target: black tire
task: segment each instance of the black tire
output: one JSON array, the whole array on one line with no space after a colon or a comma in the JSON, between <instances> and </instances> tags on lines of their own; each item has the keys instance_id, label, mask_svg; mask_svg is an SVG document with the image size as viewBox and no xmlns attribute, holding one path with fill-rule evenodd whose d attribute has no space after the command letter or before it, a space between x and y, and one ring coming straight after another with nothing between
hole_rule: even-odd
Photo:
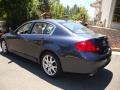
<instances>
[{"instance_id":1,"label":"black tire","mask_svg":"<svg viewBox=\"0 0 120 90\"><path fill-rule=\"evenodd\" d=\"M62 71L61 64L58 57L56 57L58 56L53 53L49 52L45 52L42 56L41 61L41 65L44 72L46 74L51 77L57 77L61 75ZM44 59L47 55L50 56L54 57L53 58L52 60L56 62L55 63L51 63L58 68L54 69L57 71L52 75L48 74L45 69L44 65L45 61L44 63L45 60ZM50 68L49 66L48 68ZM49 58L50 58L50 57L49 56ZM52 71L53 71L53 70L52 69Z\"/></svg>"},{"instance_id":2,"label":"black tire","mask_svg":"<svg viewBox=\"0 0 120 90\"><path fill-rule=\"evenodd\" d=\"M3 55L4 54L8 54L8 51L7 44L5 40L2 40L1 43L1 47ZM3 47L3 45L4 45L4 46Z\"/></svg>"}]
</instances>

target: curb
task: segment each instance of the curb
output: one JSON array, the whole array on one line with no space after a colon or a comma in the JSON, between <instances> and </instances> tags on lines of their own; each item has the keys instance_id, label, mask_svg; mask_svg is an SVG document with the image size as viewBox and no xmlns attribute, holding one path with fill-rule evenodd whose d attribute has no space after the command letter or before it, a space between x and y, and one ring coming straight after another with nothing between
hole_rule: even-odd
<instances>
[{"instance_id":1,"label":"curb","mask_svg":"<svg viewBox=\"0 0 120 90\"><path fill-rule=\"evenodd\" d=\"M112 51L120 52L120 48L112 48Z\"/></svg>"}]
</instances>

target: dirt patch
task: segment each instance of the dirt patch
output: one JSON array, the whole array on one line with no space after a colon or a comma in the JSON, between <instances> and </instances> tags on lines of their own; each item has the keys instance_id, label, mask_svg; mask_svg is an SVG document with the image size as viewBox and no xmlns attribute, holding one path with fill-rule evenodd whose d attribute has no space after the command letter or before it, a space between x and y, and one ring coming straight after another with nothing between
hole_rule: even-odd
<instances>
[{"instance_id":1,"label":"dirt patch","mask_svg":"<svg viewBox=\"0 0 120 90\"><path fill-rule=\"evenodd\" d=\"M120 30L116 30L103 28L95 27L89 26L90 29L97 33L103 34L107 36L108 38L109 43L112 48L120 48Z\"/></svg>"}]
</instances>

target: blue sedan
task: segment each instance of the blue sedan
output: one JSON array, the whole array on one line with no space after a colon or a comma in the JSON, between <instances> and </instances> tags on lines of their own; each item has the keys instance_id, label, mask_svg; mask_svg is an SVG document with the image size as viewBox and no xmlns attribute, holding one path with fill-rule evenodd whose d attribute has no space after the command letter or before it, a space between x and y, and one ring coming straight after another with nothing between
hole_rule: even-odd
<instances>
[{"instance_id":1,"label":"blue sedan","mask_svg":"<svg viewBox=\"0 0 120 90\"><path fill-rule=\"evenodd\" d=\"M6 53L11 52L28 59L37 63L41 65L43 69L44 72L49 76L54 77L58 76L63 72L67 72L80 73L89 74L93 75L96 71L105 67L110 61L111 53L111 49L108 43L107 38L106 36L99 34L97 34L87 28L81 24L66 20L61 20L48 19L44 20L35 20L27 22L23 24L15 30L9 33L2 35L1 40L1 45L2 51L5 55Z\"/></svg>"}]
</instances>

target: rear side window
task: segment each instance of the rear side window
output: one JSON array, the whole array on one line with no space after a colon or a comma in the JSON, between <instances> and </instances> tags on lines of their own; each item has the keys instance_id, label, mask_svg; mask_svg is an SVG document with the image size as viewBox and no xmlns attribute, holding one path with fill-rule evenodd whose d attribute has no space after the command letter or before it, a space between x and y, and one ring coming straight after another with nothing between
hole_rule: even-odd
<instances>
[{"instance_id":1,"label":"rear side window","mask_svg":"<svg viewBox=\"0 0 120 90\"><path fill-rule=\"evenodd\" d=\"M54 26L52 24L44 23L36 23L33 28L31 33L34 34L49 34L54 30Z\"/></svg>"},{"instance_id":2,"label":"rear side window","mask_svg":"<svg viewBox=\"0 0 120 90\"><path fill-rule=\"evenodd\" d=\"M43 32L47 25L46 23L35 23L34 27L33 28L31 33L34 34L43 34Z\"/></svg>"},{"instance_id":3,"label":"rear side window","mask_svg":"<svg viewBox=\"0 0 120 90\"><path fill-rule=\"evenodd\" d=\"M49 34L53 31L54 27L54 26L50 24L49 23L45 29L44 28L43 34Z\"/></svg>"}]
</instances>

